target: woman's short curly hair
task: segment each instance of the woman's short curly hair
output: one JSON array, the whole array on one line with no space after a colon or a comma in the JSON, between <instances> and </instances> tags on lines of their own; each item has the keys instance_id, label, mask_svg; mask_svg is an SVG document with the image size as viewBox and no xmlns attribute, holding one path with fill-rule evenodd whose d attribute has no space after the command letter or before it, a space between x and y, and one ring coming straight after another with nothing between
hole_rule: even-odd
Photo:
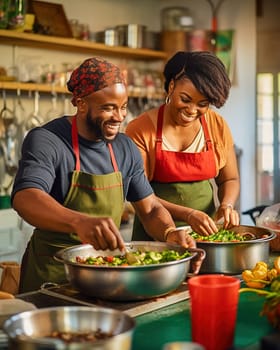
<instances>
[{"instance_id":1,"label":"woman's short curly hair","mask_svg":"<svg viewBox=\"0 0 280 350\"><path fill-rule=\"evenodd\" d=\"M168 92L168 88L171 81L175 81L184 78L190 79L199 92L208 99L209 103L218 108L223 106L228 98L231 85L231 83L226 71L225 67L221 60L215 55L206 51L199 51L189 52L179 51L172 57L169 60L166 64L163 72L165 79L164 87L166 92Z\"/></svg>"}]
</instances>

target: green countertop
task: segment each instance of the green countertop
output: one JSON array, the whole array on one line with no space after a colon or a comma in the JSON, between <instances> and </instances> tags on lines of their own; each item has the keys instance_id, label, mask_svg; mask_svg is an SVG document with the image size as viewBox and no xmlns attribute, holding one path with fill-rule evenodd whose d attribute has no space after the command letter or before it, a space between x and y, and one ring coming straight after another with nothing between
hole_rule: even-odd
<instances>
[{"instance_id":1,"label":"green countertop","mask_svg":"<svg viewBox=\"0 0 280 350\"><path fill-rule=\"evenodd\" d=\"M162 350L164 344L168 342L179 341L190 341L191 339L189 300L186 300L136 317L136 328L133 337L132 346L132 350ZM261 310L264 302L264 297L253 293L240 293L234 347L235 350L260 350L260 340L263 336L274 333L266 318L260 315ZM37 292L22 294L21 299L34 303L38 308L42 307L68 305L72 305L72 303ZM270 260L270 265L272 265L273 259L280 254L276 253L271 255Z\"/></svg>"},{"instance_id":2,"label":"green countertop","mask_svg":"<svg viewBox=\"0 0 280 350\"><path fill-rule=\"evenodd\" d=\"M132 350L162 350L163 344L173 341L191 341L190 317L189 308L189 301L187 300L143 315L136 318L137 325L133 339ZM265 317L259 315L263 304L264 298L253 293L241 293L239 299L238 312L234 344L237 349L256 350L260 349L259 345L260 339L264 336L273 332L273 330L270 326Z\"/></svg>"}]
</instances>

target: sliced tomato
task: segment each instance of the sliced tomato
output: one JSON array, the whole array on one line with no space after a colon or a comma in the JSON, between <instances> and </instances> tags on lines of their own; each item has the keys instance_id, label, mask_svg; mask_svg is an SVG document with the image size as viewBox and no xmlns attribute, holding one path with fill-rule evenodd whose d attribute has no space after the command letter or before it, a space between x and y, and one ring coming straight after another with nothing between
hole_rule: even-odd
<instances>
[{"instance_id":1,"label":"sliced tomato","mask_svg":"<svg viewBox=\"0 0 280 350\"><path fill-rule=\"evenodd\" d=\"M106 256L105 259L107 262L112 263L114 260L114 256Z\"/></svg>"}]
</instances>

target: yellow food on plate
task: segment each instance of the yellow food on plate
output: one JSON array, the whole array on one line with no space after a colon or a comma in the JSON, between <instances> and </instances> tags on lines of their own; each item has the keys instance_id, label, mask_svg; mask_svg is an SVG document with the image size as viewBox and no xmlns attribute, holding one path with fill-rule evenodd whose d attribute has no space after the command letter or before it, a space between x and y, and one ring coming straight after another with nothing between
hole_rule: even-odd
<instances>
[{"instance_id":1,"label":"yellow food on plate","mask_svg":"<svg viewBox=\"0 0 280 350\"><path fill-rule=\"evenodd\" d=\"M278 274L280 274L280 256L276 257L278 258L275 258L274 262L274 266L277 271Z\"/></svg>"},{"instance_id":2,"label":"yellow food on plate","mask_svg":"<svg viewBox=\"0 0 280 350\"><path fill-rule=\"evenodd\" d=\"M14 295L7 292L1 291L0 292L0 299L14 299Z\"/></svg>"},{"instance_id":3,"label":"yellow food on plate","mask_svg":"<svg viewBox=\"0 0 280 350\"><path fill-rule=\"evenodd\" d=\"M275 259L273 263L274 267L270 269L268 265L264 262L261 261L257 262L254 268L250 270L244 270L242 273L242 277L246 285L251 288L261 289L270 284L279 276L280 276L280 256Z\"/></svg>"}]
</instances>

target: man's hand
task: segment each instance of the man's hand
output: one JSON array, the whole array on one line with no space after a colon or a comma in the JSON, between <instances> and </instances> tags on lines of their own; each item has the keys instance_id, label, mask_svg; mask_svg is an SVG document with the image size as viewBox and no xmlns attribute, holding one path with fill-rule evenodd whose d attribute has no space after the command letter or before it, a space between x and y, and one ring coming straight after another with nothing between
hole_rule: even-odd
<instances>
[{"instance_id":1,"label":"man's hand","mask_svg":"<svg viewBox=\"0 0 280 350\"><path fill-rule=\"evenodd\" d=\"M122 252L126 248L122 237L120 232L111 218L105 217L91 217L86 215L81 217L76 226L76 232L79 237L83 243L88 243L94 246L95 249L100 250L104 250L108 249L113 250L119 248Z\"/></svg>"}]
</instances>

